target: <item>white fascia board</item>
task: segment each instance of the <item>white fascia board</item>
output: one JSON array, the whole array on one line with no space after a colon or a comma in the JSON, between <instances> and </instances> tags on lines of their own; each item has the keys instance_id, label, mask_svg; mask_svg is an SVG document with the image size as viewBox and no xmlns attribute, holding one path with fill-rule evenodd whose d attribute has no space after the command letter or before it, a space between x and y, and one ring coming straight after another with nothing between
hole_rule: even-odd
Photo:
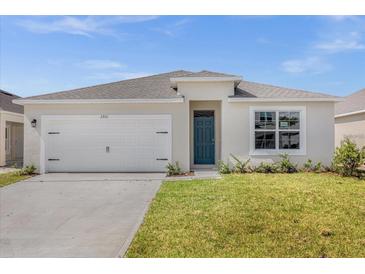
<instances>
[{"instance_id":1,"label":"white fascia board","mask_svg":"<svg viewBox=\"0 0 365 274\"><path fill-rule=\"evenodd\" d=\"M13 115L17 116L22 117L25 115L21 113L19 113L8 111L0 110L0 114L6 114Z\"/></svg>"},{"instance_id":2,"label":"white fascia board","mask_svg":"<svg viewBox=\"0 0 365 274\"><path fill-rule=\"evenodd\" d=\"M340 102L344 100L345 99L339 98L228 98L228 102L233 102L231 103L238 102Z\"/></svg>"},{"instance_id":3,"label":"white fascia board","mask_svg":"<svg viewBox=\"0 0 365 274\"><path fill-rule=\"evenodd\" d=\"M348 116L359 114L365 113L365 109L363 110L362 110L351 112L341 114L335 115L335 118L338 118Z\"/></svg>"},{"instance_id":4,"label":"white fascia board","mask_svg":"<svg viewBox=\"0 0 365 274\"><path fill-rule=\"evenodd\" d=\"M163 103L184 103L184 98L170 98L168 99L74 99L52 100L37 100L17 99L13 100L13 104L23 105L27 105L48 104L114 104L118 103L137 104Z\"/></svg>"},{"instance_id":5,"label":"white fascia board","mask_svg":"<svg viewBox=\"0 0 365 274\"><path fill-rule=\"evenodd\" d=\"M230 77L226 76L228 77L174 77L170 78L170 80L172 83L183 82L213 82L232 81L241 81L242 79L242 77Z\"/></svg>"}]
</instances>

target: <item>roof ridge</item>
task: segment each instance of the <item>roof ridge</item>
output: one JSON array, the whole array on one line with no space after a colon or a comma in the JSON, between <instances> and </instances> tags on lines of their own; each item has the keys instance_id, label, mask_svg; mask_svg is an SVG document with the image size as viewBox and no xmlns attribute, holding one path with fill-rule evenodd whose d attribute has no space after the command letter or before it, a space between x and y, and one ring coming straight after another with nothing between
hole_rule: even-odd
<instances>
[{"instance_id":1,"label":"roof ridge","mask_svg":"<svg viewBox=\"0 0 365 274\"><path fill-rule=\"evenodd\" d=\"M193 72L192 72L182 77L186 77L195 76L201 74L207 73L208 74L216 74L216 76L201 76L204 77L239 77L238 75L230 74L224 72L220 72L208 70L199 70L201 71Z\"/></svg>"},{"instance_id":2,"label":"roof ridge","mask_svg":"<svg viewBox=\"0 0 365 274\"><path fill-rule=\"evenodd\" d=\"M7 91L0 89L0 93L10 96L12 96L20 98L21 97L17 95Z\"/></svg>"},{"instance_id":3,"label":"roof ridge","mask_svg":"<svg viewBox=\"0 0 365 274\"><path fill-rule=\"evenodd\" d=\"M47 95L54 95L62 93L75 91L78 90L83 90L96 87L100 87L109 85L113 85L118 83L130 81L139 79L143 79L147 78L165 76L163 75L181 72L182 73L186 73L190 74L192 72L188 71L182 70L177 70L175 71L168 72L156 74L145 76L134 78L127 79L116 81L105 83L88 86L76 88L73 88L68 90L64 90L53 92L49 92L39 95L30 96L22 99L30 99L34 97L42 96Z\"/></svg>"}]
</instances>

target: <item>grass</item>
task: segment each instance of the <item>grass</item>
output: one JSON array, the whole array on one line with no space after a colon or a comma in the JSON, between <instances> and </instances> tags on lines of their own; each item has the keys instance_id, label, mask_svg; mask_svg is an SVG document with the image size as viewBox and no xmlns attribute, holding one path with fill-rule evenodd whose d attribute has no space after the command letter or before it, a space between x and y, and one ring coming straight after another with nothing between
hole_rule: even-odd
<instances>
[{"instance_id":1,"label":"grass","mask_svg":"<svg viewBox=\"0 0 365 274\"><path fill-rule=\"evenodd\" d=\"M32 176L28 175L18 175L18 173L16 172L9 172L11 173L0 174L0 188L17 182L28 178Z\"/></svg>"},{"instance_id":2,"label":"grass","mask_svg":"<svg viewBox=\"0 0 365 274\"><path fill-rule=\"evenodd\" d=\"M294 174L259 174L254 173L243 175L228 175L220 180L165 182L154 200L144 221L126 254L127 257L365 257L365 181L353 178L346 178L331 174L300 173Z\"/></svg>"}]
</instances>

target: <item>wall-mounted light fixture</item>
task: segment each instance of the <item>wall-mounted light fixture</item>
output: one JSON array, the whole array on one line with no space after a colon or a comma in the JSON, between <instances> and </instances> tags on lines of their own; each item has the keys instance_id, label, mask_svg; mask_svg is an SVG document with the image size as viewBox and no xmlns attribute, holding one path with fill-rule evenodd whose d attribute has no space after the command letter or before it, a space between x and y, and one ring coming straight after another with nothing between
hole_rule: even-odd
<instances>
[{"instance_id":1,"label":"wall-mounted light fixture","mask_svg":"<svg viewBox=\"0 0 365 274\"><path fill-rule=\"evenodd\" d=\"M34 119L31 121L31 125L34 129L36 127L37 121L38 120Z\"/></svg>"}]
</instances>

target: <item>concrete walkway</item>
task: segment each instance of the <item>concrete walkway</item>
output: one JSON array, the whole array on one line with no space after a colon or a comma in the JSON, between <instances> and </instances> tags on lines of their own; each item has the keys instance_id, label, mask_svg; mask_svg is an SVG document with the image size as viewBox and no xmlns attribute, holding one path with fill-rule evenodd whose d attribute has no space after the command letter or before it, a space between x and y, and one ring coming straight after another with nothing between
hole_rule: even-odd
<instances>
[{"instance_id":1,"label":"concrete walkway","mask_svg":"<svg viewBox=\"0 0 365 274\"><path fill-rule=\"evenodd\" d=\"M18 171L21 169L10 167L0 167L0 174L3 174L13 172Z\"/></svg>"},{"instance_id":2,"label":"concrete walkway","mask_svg":"<svg viewBox=\"0 0 365 274\"><path fill-rule=\"evenodd\" d=\"M0 189L0 257L116 257L124 254L140 225L151 201L158 190L165 174L119 174L115 173L101 174L66 174L46 174L7 186Z\"/></svg>"},{"instance_id":3,"label":"concrete walkway","mask_svg":"<svg viewBox=\"0 0 365 274\"><path fill-rule=\"evenodd\" d=\"M194 176L176 176L166 177L165 180L170 181L191 180L195 180L214 179L220 179L221 177L221 175L215 170L195 170L194 172Z\"/></svg>"}]
</instances>

